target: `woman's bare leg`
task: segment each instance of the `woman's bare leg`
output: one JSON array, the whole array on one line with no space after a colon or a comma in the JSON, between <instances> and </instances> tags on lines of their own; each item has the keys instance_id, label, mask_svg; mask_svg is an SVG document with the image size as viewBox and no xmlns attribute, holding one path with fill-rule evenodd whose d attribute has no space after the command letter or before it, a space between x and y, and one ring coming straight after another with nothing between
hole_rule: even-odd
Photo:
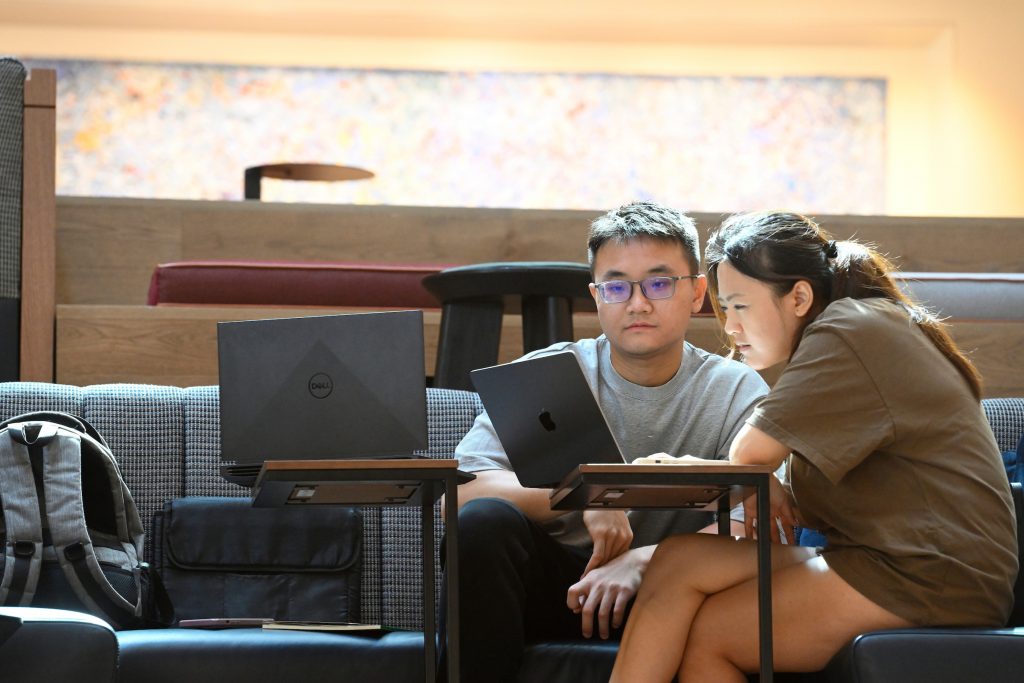
<instances>
[{"instance_id":1,"label":"woman's bare leg","mask_svg":"<svg viewBox=\"0 0 1024 683\"><path fill-rule=\"evenodd\" d=\"M756 542L724 536L694 535L674 536L660 543L646 572L624 633L611 681L634 683L645 681L670 681L679 669L690 633L691 624L707 597L757 578ZM814 549L777 545L772 548L773 570L804 561L814 556ZM756 596L752 603L756 614Z\"/></svg>"},{"instance_id":2,"label":"woman's bare leg","mask_svg":"<svg viewBox=\"0 0 1024 683\"><path fill-rule=\"evenodd\" d=\"M859 633L871 630L911 626L908 622L873 603L851 587L829 568L821 557L814 558L774 570L772 575L773 653L775 667L781 671L817 671L824 667L837 651ZM746 674L759 670L757 582L753 579L711 596L704 601L693 622L679 674L679 681L746 681Z\"/></svg>"}]
</instances>

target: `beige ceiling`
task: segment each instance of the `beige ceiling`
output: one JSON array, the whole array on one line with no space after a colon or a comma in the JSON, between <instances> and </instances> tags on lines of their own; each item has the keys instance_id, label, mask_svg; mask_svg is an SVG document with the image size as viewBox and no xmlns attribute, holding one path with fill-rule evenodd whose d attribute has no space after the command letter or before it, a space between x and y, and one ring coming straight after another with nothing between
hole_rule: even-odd
<instances>
[{"instance_id":1,"label":"beige ceiling","mask_svg":"<svg viewBox=\"0 0 1024 683\"><path fill-rule=\"evenodd\" d=\"M697 2L690 0L171 0L0 0L0 24L51 27L299 34L347 36L491 40L686 43L901 45L924 45L942 28L933 20L921 21L919 0L908 0L906 20L899 16L900 10L873 13L863 6L873 0L851 3L822 3L815 0L727 0L723 2ZM932 0L932 5L942 5L951 0Z\"/></svg>"}]
</instances>

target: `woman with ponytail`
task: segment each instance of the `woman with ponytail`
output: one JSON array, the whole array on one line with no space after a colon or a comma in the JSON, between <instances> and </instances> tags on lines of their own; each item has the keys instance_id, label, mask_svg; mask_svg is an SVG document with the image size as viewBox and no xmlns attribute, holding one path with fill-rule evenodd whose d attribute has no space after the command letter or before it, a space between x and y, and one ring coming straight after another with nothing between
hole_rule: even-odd
<instances>
[{"instance_id":1,"label":"woman with ponytail","mask_svg":"<svg viewBox=\"0 0 1024 683\"><path fill-rule=\"evenodd\" d=\"M861 243L833 240L810 219L791 213L753 213L730 217L710 239L706 251L709 287L715 308L736 353L757 370L785 362L782 375L731 444L730 462L788 467L785 485L772 478L771 507L775 529L789 542L772 548L774 664L779 671L817 671L856 634L876 629L937 625L1003 626L1012 606L1017 554L1013 505L1000 454L980 406L980 377L970 362L958 349L939 320L906 297L892 279L889 261ZM660 544L646 572L623 638L611 681L742 681L759 667L755 545L751 540L703 535L673 536ZM793 527L820 528L828 541L823 549L793 546ZM752 536L756 507L749 500L746 509L747 536Z\"/></svg>"}]
</instances>

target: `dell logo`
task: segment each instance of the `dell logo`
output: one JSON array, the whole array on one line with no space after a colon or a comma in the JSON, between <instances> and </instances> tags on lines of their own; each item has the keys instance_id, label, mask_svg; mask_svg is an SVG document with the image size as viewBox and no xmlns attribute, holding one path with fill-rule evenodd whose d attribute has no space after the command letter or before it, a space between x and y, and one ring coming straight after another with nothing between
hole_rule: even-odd
<instances>
[{"instance_id":1,"label":"dell logo","mask_svg":"<svg viewBox=\"0 0 1024 683\"><path fill-rule=\"evenodd\" d=\"M546 410L542 410L542 412L538 415L538 419L545 430L550 432L556 430L556 424L552 418L550 412Z\"/></svg>"},{"instance_id":2,"label":"dell logo","mask_svg":"<svg viewBox=\"0 0 1024 683\"><path fill-rule=\"evenodd\" d=\"M308 385L308 389L311 395L319 399L325 398L331 394L334 385L332 379L326 373L317 373L310 378Z\"/></svg>"}]
</instances>

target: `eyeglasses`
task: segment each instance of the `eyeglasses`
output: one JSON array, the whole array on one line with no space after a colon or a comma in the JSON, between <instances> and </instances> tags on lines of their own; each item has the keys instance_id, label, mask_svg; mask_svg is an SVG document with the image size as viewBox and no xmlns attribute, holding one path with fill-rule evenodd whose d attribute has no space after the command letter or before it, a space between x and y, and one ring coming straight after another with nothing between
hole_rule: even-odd
<instances>
[{"instance_id":1,"label":"eyeglasses","mask_svg":"<svg viewBox=\"0 0 1024 683\"><path fill-rule=\"evenodd\" d=\"M642 293L649 300L667 299L673 296L676 288L676 280L697 279L700 275L689 275L687 276L655 276L636 281L618 280L611 280L594 284L603 302L607 304L613 304L624 303L632 298L634 285L639 284Z\"/></svg>"}]
</instances>

